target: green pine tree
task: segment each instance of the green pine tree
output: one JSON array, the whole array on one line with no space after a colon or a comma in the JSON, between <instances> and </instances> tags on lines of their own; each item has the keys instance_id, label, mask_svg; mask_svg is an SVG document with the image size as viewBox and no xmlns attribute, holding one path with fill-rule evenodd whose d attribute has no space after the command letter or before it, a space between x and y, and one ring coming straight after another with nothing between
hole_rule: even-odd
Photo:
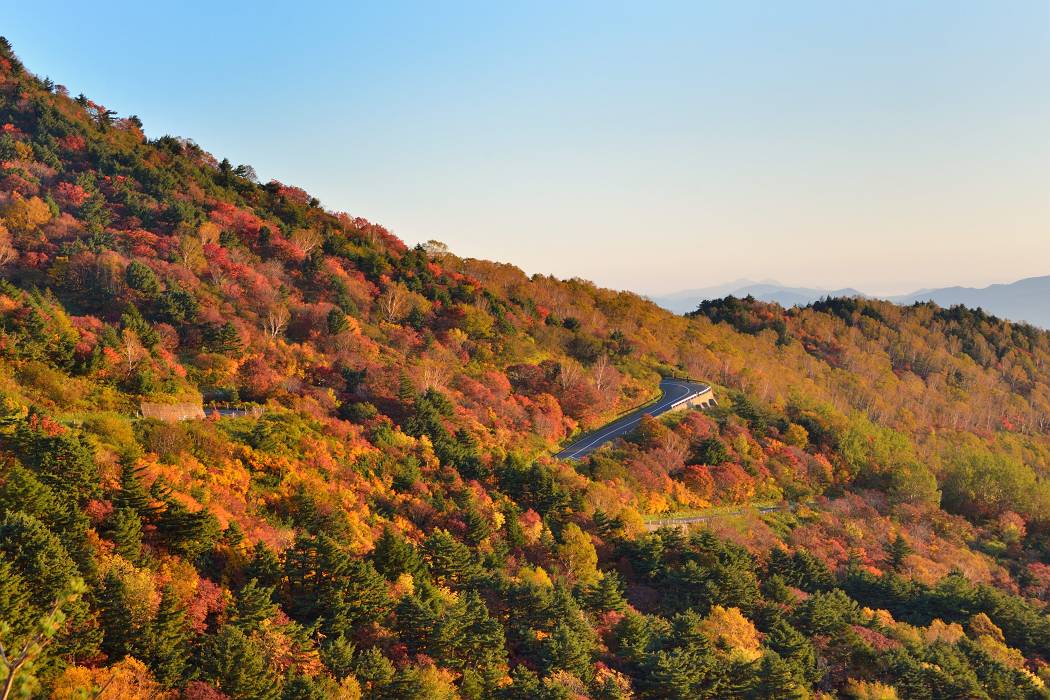
<instances>
[{"instance_id":1,"label":"green pine tree","mask_svg":"<svg viewBox=\"0 0 1050 700\"><path fill-rule=\"evenodd\" d=\"M698 689L704 679L703 669L697 664L695 656L687 650L681 649L668 650L659 650L647 658L644 672L639 679L639 689L641 698L665 698L669 700L693 700L702 696Z\"/></svg>"},{"instance_id":2,"label":"green pine tree","mask_svg":"<svg viewBox=\"0 0 1050 700\"><path fill-rule=\"evenodd\" d=\"M406 406L410 406L414 404L418 396L418 394L414 386L408 376L403 374L400 378L398 393L397 395L400 402Z\"/></svg>"},{"instance_id":3,"label":"green pine tree","mask_svg":"<svg viewBox=\"0 0 1050 700\"><path fill-rule=\"evenodd\" d=\"M228 355L236 357L240 355L244 346L240 334L232 322L227 321L215 329L207 340L209 347L214 352Z\"/></svg>"},{"instance_id":4,"label":"green pine tree","mask_svg":"<svg viewBox=\"0 0 1050 700\"><path fill-rule=\"evenodd\" d=\"M9 648L13 648L31 628L35 620L30 601L30 588L11 562L6 559L4 554L0 551L0 620L8 626L8 631L0 639Z\"/></svg>"},{"instance_id":5,"label":"green pine tree","mask_svg":"<svg viewBox=\"0 0 1050 700\"><path fill-rule=\"evenodd\" d=\"M436 600L432 597L427 595L427 590L423 589L403 598L396 607L397 626L401 640L406 644L410 652L431 654L438 625L439 617L436 607Z\"/></svg>"},{"instance_id":6,"label":"green pine tree","mask_svg":"<svg viewBox=\"0 0 1050 700\"><path fill-rule=\"evenodd\" d=\"M274 616L278 606L273 602L273 587L261 586L257 580L252 578L236 594L232 619L232 623L247 632L258 629L262 622Z\"/></svg>"},{"instance_id":7,"label":"green pine tree","mask_svg":"<svg viewBox=\"0 0 1050 700\"><path fill-rule=\"evenodd\" d=\"M436 582L453 587L465 586L478 575L479 569L473 558L471 550L465 545L454 538L447 530L437 529L424 541L424 556L432 576Z\"/></svg>"},{"instance_id":8,"label":"green pine tree","mask_svg":"<svg viewBox=\"0 0 1050 700\"><path fill-rule=\"evenodd\" d=\"M328 700L337 694L338 688L331 678L323 676L308 676L300 674L291 674L285 681L282 689L281 700Z\"/></svg>"},{"instance_id":9,"label":"green pine tree","mask_svg":"<svg viewBox=\"0 0 1050 700\"><path fill-rule=\"evenodd\" d=\"M808 690L793 674L789 665L775 652L769 651L762 658L757 670L756 683L748 695L755 700L805 700L811 696Z\"/></svg>"},{"instance_id":10,"label":"green pine tree","mask_svg":"<svg viewBox=\"0 0 1050 700\"><path fill-rule=\"evenodd\" d=\"M155 296L159 293L161 286L159 280L151 268L144 264L138 261L132 261L125 270L125 278L128 285L132 289L141 292L149 299Z\"/></svg>"},{"instance_id":11,"label":"green pine tree","mask_svg":"<svg viewBox=\"0 0 1050 700\"><path fill-rule=\"evenodd\" d=\"M765 645L774 651L801 673L804 678L811 682L818 680L820 673L816 664L816 651L809 640L782 617L778 617L770 626L765 639Z\"/></svg>"},{"instance_id":12,"label":"green pine tree","mask_svg":"<svg viewBox=\"0 0 1050 700\"><path fill-rule=\"evenodd\" d=\"M597 612L622 611L626 604L623 594L623 584L619 574L613 571L608 571L600 578L588 592L587 601L590 609Z\"/></svg>"},{"instance_id":13,"label":"green pine tree","mask_svg":"<svg viewBox=\"0 0 1050 700\"><path fill-rule=\"evenodd\" d=\"M235 521L230 520L225 530L222 531L221 542L233 549L239 548L244 542L245 538L244 533L239 524Z\"/></svg>"},{"instance_id":14,"label":"green pine tree","mask_svg":"<svg viewBox=\"0 0 1050 700\"><path fill-rule=\"evenodd\" d=\"M189 645L190 633L184 612L179 606L172 587L168 585L163 590L157 613L149 628L145 660L159 683L166 687L173 687L179 684L186 675L190 653Z\"/></svg>"},{"instance_id":15,"label":"green pine tree","mask_svg":"<svg viewBox=\"0 0 1050 700\"><path fill-rule=\"evenodd\" d=\"M467 663L475 663L487 671L502 667L507 660L505 632L499 621L491 616L485 603L478 592L472 590L465 598L465 617L467 622L464 631L464 640L460 654Z\"/></svg>"},{"instance_id":16,"label":"green pine tree","mask_svg":"<svg viewBox=\"0 0 1050 700\"><path fill-rule=\"evenodd\" d=\"M355 560L351 562L341 593L342 606L338 616L332 616L333 619L340 619L351 628L364 624L378 622L384 618L392 607L388 592L386 580L378 573L369 561Z\"/></svg>"},{"instance_id":17,"label":"green pine tree","mask_svg":"<svg viewBox=\"0 0 1050 700\"><path fill-rule=\"evenodd\" d=\"M288 552L285 561L285 570L288 582L289 614L304 623L312 623L321 618L323 631L332 637L344 632L348 637L360 625L380 621L390 610L392 605L387 592L387 582L376 570L370 561L353 559L344 548L332 538L323 535L300 537Z\"/></svg>"},{"instance_id":18,"label":"green pine tree","mask_svg":"<svg viewBox=\"0 0 1050 700\"><path fill-rule=\"evenodd\" d=\"M12 441L23 464L35 472L41 482L53 488L56 492L67 495L79 504L85 504L89 499L100 495L98 464L93 449L83 440L80 432L72 430L57 434L42 432L32 428L28 422L22 422L16 430Z\"/></svg>"},{"instance_id":19,"label":"green pine tree","mask_svg":"<svg viewBox=\"0 0 1050 700\"><path fill-rule=\"evenodd\" d=\"M521 510L513 501L508 501L503 508L504 522L504 530L506 542L509 547L517 549L523 548L526 543L524 531L520 523L519 518L521 514Z\"/></svg>"},{"instance_id":20,"label":"green pine tree","mask_svg":"<svg viewBox=\"0 0 1050 700\"><path fill-rule=\"evenodd\" d=\"M154 499L143 484L142 477L143 468L134 466L131 462L126 462L121 466L120 489L113 497L113 503L116 508L129 508L134 510L143 521L153 522L157 515L157 509L154 505Z\"/></svg>"},{"instance_id":21,"label":"green pine tree","mask_svg":"<svg viewBox=\"0 0 1050 700\"><path fill-rule=\"evenodd\" d=\"M582 680L589 681L593 674L591 663L591 646L586 638L579 634L572 625L561 621L553 630L542 645L541 656L544 668L547 673L561 669L566 670Z\"/></svg>"},{"instance_id":22,"label":"green pine tree","mask_svg":"<svg viewBox=\"0 0 1050 700\"><path fill-rule=\"evenodd\" d=\"M142 523L135 509L128 507L122 507L113 512L109 520L108 535L115 545L115 552L131 562L136 562L141 554L142 538Z\"/></svg>"},{"instance_id":23,"label":"green pine tree","mask_svg":"<svg viewBox=\"0 0 1050 700\"><path fill-rule=\"evenodd\" d=\"M279 696L279 686L276 679L272 674L262 651L241 629L234 625L225 625L209 639L201 654L200 667L204 677L212 681L227 695L236 700L277 700Z\"/></svg>"},{"instance_id":24,"label":"green pine tree","mask_svg":"<svg viewBox=\"0 0 1050 700\"><path fill-rule=\"evenodd\" d=\"M636 665L641 664L645 657L653 636L645 617L637 613L629 612L616 626L613 631L614 648L618 655L631 663Z\"/></svg>"},{"instance_id":25,"label":"green pine tree","mask_svg":"<svg viewBox=\"0 0 1050 700\"><path fill-rule=\"evenodd\" d=\"M905 567L905 559L913 552L912 548L899 532L894 539L890 540L886 547L887 555L887 562L891 569L896 572L901 572Z\"/></svg>"},{"instance_id":26,"label":"green pine tree","mask_svg":"<svg viewBox=\"0 0 1050 700\"><path fill-rule=\"evenodd\" d=\"M342 310L334 308L328 312L326 320L326 325L329 335L339 335L349 330L349 324L347 320L346 315Z\"/></svg>"},{"instance_id":27,"label":"green pine tree","mask_svg":"<svg viewBox=\"0 0 1050 700\"><path fill-rule=\"evenodd\" d=\"M277 554L261 542L257 542L252 551L252 558L245 567L244 576L249 579L255 578L262 586L276 587L280 583L282 576L282 564Z\"/></svg>"},{"instance_id":28,"label":"green pine tree","mask_svg":"<svg viewBox=\"0 0 1050 700\"><path fill-rule=\"evenodd\" d=\"M342 633L326 641L320 649L320 654L322 661L334 677L341 680L354 672L354 655L356 648L353 642L349 641Z\"/></svg>"},{"instance_id":29,"label":"green pine tree","mask_svg":"<svg viewBox=\"0 0 1050 700\"><path fill-rule=\"evenodd\" d=\"M61 508L60 500L53 490L39 481L35 474L16 461L4 465L3 479L0 483L0 512L20 511L43 521L52 521L53 517Z\"/></svg>"},{"instance_id":30,"label":"green pine tree","mask_svg":"<svg viewBox=\"0 0 1050 700\"><path fill-rule=\"evenodd\" d=\"M371 647L355 657L354 674L361 684L366 698L382 697L382 693L394 679L395 673L394 665L383 654L381 650L376 647Z\"/></svg>"},{"instance_id":31,"label":"green pine tree","mask_svg":"<svg viewBox=\"0 0 1050 700\"><path fill-rule=\"evenodd\" d=\"M326 611L325 606L337 597L337 580L344 574L350 559L323 535L317 536L300 535L285 556L284 569L287 580L287 600L286 609L293 618L306 623L313 623Z\"/></svg>"},{"instance_id":32,"label":"green pine tree","mask_svg":"<svg viewBox=\"0 0 1050 700\"><path fill-rule=\"evenodd\" d=\"M859 608L856 602L851 599L839 588L827 593L816 593L799 606L792 621L802 632L811 635L819 634L830 635L840 632L844 627L858 619Z\"/></svg>"},{"instance_id":33,"label":"green pine tree","mask_svg":"<svg viewBox=\"0 0 1050 700\"><path fill-rule=\"evenodd\" d=\"M77 577L69 580L56 599L41 614L30 617L30 625L14 627L11 622L0 617L0 692L0 698L21 697L34 697L40 694L40 680L37 676L38 672L62 655L61 651L53 648L56 636L65 628L68 619L63 610L73 609L73 603L88 591L82 579ZM1 566L0 573L5 573Z\"/></svg>"},{"instance_id":34,"label":"green pine tree","mask_svg":"<svg viewBox=\"0 0 1050 700\"><path fill-rule=\"evenodd\" d=\"M102 649L107 655L111 662L119 660L129 655L134 655L142 641L141 629L135 624L126 583L115 570L110 570L105 577L97 596L97 600L100 612L99 616L103 633Z\"/></svg>"},{"instance_id":35,"label":"green pine tree","mask_svg":"<svg viewBox=\"0 0 1050 700\"><path fill-rule=\"evenodd\" d=\"M165 503L165 507L159 518L158 530L165 539L172 550L191 560L211 549L221 534L219 522L206 508L195 512L189 510L179 502L169 498Z\"/></svg>"},{"instance_id":36,"label":"green pine tree","mask_svg":"<svg viewBox=\"0 0 1050 700\"><path fill-rule=\"evenodd\" d=\"M630 700L634 697L630 690L623 688L612 676L607 676L595 682L592 692L592 696L594 700Z\"/></svg>"},{"instance_id":37,"label":"green pine tree","mask_svg":"<svg viewBox=\"0 0 1050 700\"><path fill-rule=\"evenodd\" d=\"M418 579L421 574L425 574L425 568L421 557L413 544L387 526L376 541L371 557L374 567L389 580L394 580L402 574L407 573Z\"/></svg>"},{"instance_id":38,"label":"green pine tree","mask_svg":"<svg viewBox=\"0 0 1050 700\"><path fill-rule=\"evenodd\" d=\"M54 653L75 654L85 657L97 653L102 634L91 620L91 612L87 601L81 596L67 596L73 581L82 581L79 568L54 532L32 515L9 510L0 521L0 557L6 560L25 584L32 619L39 619L46 615L58 599L66 600L61 610L68 622L55 638Z\"/></svg>"},{"instance_id":39,"label":"green pine tree","mask_svg":"<svg viewBox=\"0 0 1050 700\"><path fill-rule=\"evenodd\" d=\"M694 610L687 610L674 616L671 621L671 628L670 639L673 645L689 649L700 655L709 655L712 651L711 641L703 631L703 618Z\"/></svg>"},{"instance_id":40,"label":"green pine tree","mask_svg":"<svg viewBox=\"0 0 1050 700\"><path fill-rule=\"evenodd\" d=\"M523 665L518 665L511 673L512 683L501 689L498 697L502 700L540 700L546 697L545 690L536 673L532 671Z\"/></svg>"},{"instance_id":41,"label":"green pine tree","mask_svg":"<svg viewBox=\"0 0 1050 700\"><path fill-rule=\"evenodd\" d=\"M780 574L772 574L765 579L762 583L762 590L765 597L772 602L781 604L790 605L796 602L796 596L788 585L784 577Z\"/></svg>"},{"instance_id":42,"label":"green pine tree","mask_svg":"<svg viewBox=\"0 0 1050 700\"><path fill-rule=\"evenodd\" d=\"M464 522L467 527L466 540L475 547L482 543L492 532L492 526L488 519L486 518L474 508L468 508L464 515Z\"/></svg>"}]
</instances>

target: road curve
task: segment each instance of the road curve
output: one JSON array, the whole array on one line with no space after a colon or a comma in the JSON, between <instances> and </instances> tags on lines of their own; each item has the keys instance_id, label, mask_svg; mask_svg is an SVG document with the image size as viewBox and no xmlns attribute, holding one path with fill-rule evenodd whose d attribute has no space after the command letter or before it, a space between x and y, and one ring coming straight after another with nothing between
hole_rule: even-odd
<instances>
[{"instance_id":1,"label":"road curve","mask_svg":"<svg viewBox=\"0 0 1050 700\"><path fill-rule=\"evenodd\" d=\"M642 419L646 415L658 416L694 398L710 391L709 385L686 380L664 379L659 383L663 396L655 403L644 406L615 420L596 430L583 436L557 453L555 457L559 459L576 459L584 457L605 444L630 432Z\"/></svg>"}]
</instances>

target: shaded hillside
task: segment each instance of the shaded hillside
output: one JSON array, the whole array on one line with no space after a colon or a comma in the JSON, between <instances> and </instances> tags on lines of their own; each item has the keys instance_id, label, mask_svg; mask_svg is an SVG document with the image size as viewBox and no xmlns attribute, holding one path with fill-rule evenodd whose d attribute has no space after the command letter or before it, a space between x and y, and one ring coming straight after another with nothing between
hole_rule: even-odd
<instances>
[{"instance_id":1,"label":"shaded hillside","mask_svg":"<svg viewBox=\"0 0 1050 700\"><path fill-rule=\"evenodd\" d=\"M294 185L256 182L252 168L219 160L183 138L146 139L140 122L27 73L4 41L0 57L0 659L31 659L13 675L0 666L0 679L31 698L537 698L1045 697L1050 655L1048 521L1050 334L966 310L835 298L799 310L732 298L707 304L687 319L633 295L524 273L510 265L460 258L437 242L411 248L377 223L332 211ZM560 441L652 396L662 371L714 381L723 406L644 421L636 433L575 464L550 457ZM703 532L647 531L644 516L779 501L795 508L713 520ZM208 406L208 419L169 423L138 416L141 403Z\"/></svg>"}]
</instances>

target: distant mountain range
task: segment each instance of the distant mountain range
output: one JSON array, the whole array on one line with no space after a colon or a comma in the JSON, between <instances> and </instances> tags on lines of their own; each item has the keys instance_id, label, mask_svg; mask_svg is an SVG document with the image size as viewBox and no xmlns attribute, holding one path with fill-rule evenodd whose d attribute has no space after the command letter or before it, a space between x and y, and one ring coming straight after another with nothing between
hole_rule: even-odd
<instances>
[{"instance_id":1,"label":"distant mountain range","mask_svg":"<svg viewBox=\"0 0 1050 700\"><path fill-rule=\"evenodd\" d=\"M909 305L919 301L933 301L944 307L960 304L972 308L979 307L994 315L1016 321L1024 321L1050 330L1050 276L1028 278L1007 284L997 284L982 288L956 287L925 289L905 295L882 297L899 304ZM676 313L684 313L694 310L701 301L731 295L739 297L751 296L762 301L775 302L787 307L808 304L825 297L858 296L873 296L852 288L832 290L828 289L784 286L773 280L757 281L742 279L730 283L697 289L687 290L667 295L650 297L657 304Z\"/></svg>"},{"instance_id":2,"label":"distant mountain range","mask_svg":"<svg viewBox=\"0 0 1050 700\"><path fill-rule=\"evenodd\" d=\"M1024 279L1008 284L995 284L984 288L954 287L922 290L911 294L889 298L894 302L902 304L931 300L944 307L960 304L972 308L978 307L994 315L1016 321L1024 321L1050 330L1050 275Z\"/></svg>"},{"instance_id":3,"label":"distant mountain range","mask_svg":"<svg viewBox=\"0 0 1050 700\"><path fill-rule=\"evenodd\" d=\"M704 288L686 290L667 295L650 297L653 302L673 312L681 314L695 310L701 301L729 296L744 297L749 295L761 301L775 302L785 307L808 304L825 297L856 296L867 296L854 288L832 290L817 288L793 287L785 286L773 280L756 281L743 279L728 283Z\"/></svg>"}]
</instances>

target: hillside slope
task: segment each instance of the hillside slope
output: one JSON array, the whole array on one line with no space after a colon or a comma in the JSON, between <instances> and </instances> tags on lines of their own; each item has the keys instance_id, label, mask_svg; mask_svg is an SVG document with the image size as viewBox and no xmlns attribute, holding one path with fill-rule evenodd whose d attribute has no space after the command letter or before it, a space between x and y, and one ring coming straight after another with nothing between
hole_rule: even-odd
<instances>
[{"instance_id":1,"label":"hillside slope","mask_svg":"<svg viewBox=\"0 0 1050 700\"><path fill-rule=\"evenodd\" d=\"M305 191L277 182L257 183L250 167L219 160L183 138L146 139L139 122L27 73L5 42L0 42L0 640L8 662L25 652L30 665L0 667L0 682L33 698L385 698L1044 697L1050 654L1050 486L1050 333L961 309L836 298L796 310L737 298L707 303L692 317L676 316L632 294L522 273L511 265L459 258L436 242L411 249L378 224L325 209ZM573 466L550 456L564 438L650 398L663 371L714 382L723 406L644 421L635 433ZM783 501L794 509L714 519L703 532L646 531L645 516ZM168 422L139 416L141 403L207 405L208 419Z\"/></svg>"}]
</instances>

